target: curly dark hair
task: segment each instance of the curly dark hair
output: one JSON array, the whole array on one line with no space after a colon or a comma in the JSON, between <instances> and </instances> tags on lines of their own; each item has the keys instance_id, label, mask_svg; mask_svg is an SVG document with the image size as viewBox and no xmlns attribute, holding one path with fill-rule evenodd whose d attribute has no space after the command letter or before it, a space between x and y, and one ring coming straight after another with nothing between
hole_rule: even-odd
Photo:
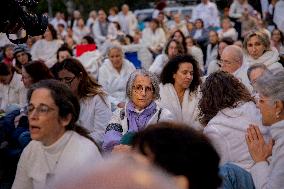
<instances>
[{"instance_id":1,"label":"curly dark hair","mask_svg":"<svg viewBox=\"0 0 284 189\"><path fill-rule=\"evenodd\" d=\"M199 132L185 125L165 122L161 122L157 124L148 126L147 128L135 134L133 138L132 145L142 154L151 158L154 163L173 175L181 175L185 176L190 184L190 189L215 189L219 187L222 181L218 173L219 171L219 163L220 159L218 154L206 136Z\"/></svg>"},{"instance_id":2,"label":"curly dark hair","mask_svg":"<svg viewBox=\"0 0 284 189\"><path fill-rule=\"evenodd\" d=\"M232 75L226 72L222 71L218 71L211 74L207 77L205 82L201 85L201 89L202 97L199 102L199 109L200 111L198 116L201 123L206 126L208 123L217 113L225 108L235 108L241 102L245 102L254 101L253 97L251 97L250 93L246 87L236 78Z\"/></svg>"},{"instance_id":3,"label":"curly dark hair","mask_svg":"<svg viewBox=\"0 0 284 189\"><path fill-rule=\"evenodd\" d=\"M164 68L160 76L160 80L162 84L165 84L170 83L174 85L175 82L173 76L178 71L180 64L185 63L187 63L192 64L193 68L193 79L189 87L191 93L192 92L196 92L198 88L198 87L201 83L200 74L200 70L198 64L198 62L190 55L179 55L175 57L169 60L169 61Z\"/></svg>"}]
</instances>

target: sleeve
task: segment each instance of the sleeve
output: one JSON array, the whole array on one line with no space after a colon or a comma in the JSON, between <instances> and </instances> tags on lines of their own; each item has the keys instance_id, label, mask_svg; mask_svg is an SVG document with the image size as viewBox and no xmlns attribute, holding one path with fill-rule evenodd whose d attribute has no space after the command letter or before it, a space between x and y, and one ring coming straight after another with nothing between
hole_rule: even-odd
<instances>
[{"instance_id":1,"label":"sleeve","mask_svg":"<svg viewBox=\"0 0 284 189\"><path fill-rule=\"evenodd\" d=\"M265 189L270 187L267 187L267 182L270 170L268 163L269 162L263 161L261 162L259 162L254 165L251 170L251 174L255 185L256 189ZM279 188L281 188L280 186Z\"/></svg>"},{"instance_id":2,"label":"sleeve","mask_svg":"<svg viewBox=\"0 0 284 189\"><path fill-rule=\"evenodd\" d=\"M40 41L41 40L37 41L32 47L31 50L32 60L37 60L41 57L38 56L38 52L37 52Z\"/></svg>"},{"instance_id":3,"label":"sleeve","mask_svg":"<svg viewBox=\"0 0 284 189\"><path fill-rule=\"evenodd\" d=\"M123 129L121 124L120 113L123 110L121 109L117 109L113 114L111 120L106 128L105 133L103 140L103 144L102 146L103 150L107 152L112 150L114 146L120 144L120 141L122 137Z\"/></svg>"},{"instance_id":4,"label":"sleeve","mask_svg":"<svg viewBox=\"0 0 284 189\"><path fill-rule=\"evenodd\" d=\"M239 18L243 15L236 13L236 4L233 2L230 7L229 12L229 16L233 18Z\"/></svg>"},{"instance_id":5,"label":"sleeve","mask_svg":"<svg viewBox=\"0 0 284 189\"><path fill-rule=\"evenodd\" d=\"M157 56L152 65L150 66L149 71L153 73L160 74L162 72L163 66L163 56L161 55L162 56Z\"/></svg>"},{"instance_id":6,"label":"sleeve","mask_svg":"<svg viewBox=\"0 0 284 189\"><path fill-rule=\"evenodd\" d=\"M220 156L220 165L227 163L230 159L229 148L227 140L223 136L217 129L211 126L206 126L203 131L204 134L209 138L216 150Z\"/></svg>"},{"instance_id":7,"label":"sleeve","mask_svg":"<svg viewBox=\"0 0 284 189\"><path fill-rule=\"evenodd\" d=\"M93 32L95 36L96 39L100 42L104 42L106 39L106 37L102 36L100 31L98 22L95 22L94 26L93 27Z\"/></svg>"},{"instance_id":8,"label":"sleeve","mask_svg":"<svg viewBox=\"0 0 284 189\"><path fill-rule=\"evenodd\" d=\"M106 68L103 64L99 69L98 79L98 83L103 86L103 88L107 91L106 89L107 87L106 88L107 84L108 76Z\"/></svg>"},{"instance_id":9,"label":"sleeve","mask_svg":"<svg viewBox=\"0 0 284 189\"><path fill-rule=\"evenodd\" d=\"M94 98L96 98L94 106L95 107L94 124L94 130L91 134L92 137L100 144L102 143L103 135L104 131L105 132L107 125L107 124L110 120L112 115L110 108L109 106L108 108L107 102L102 99L104 98L98 95Z\"/></svg>"},{"instance_id":10,"label":"sleeve","mask_svg":"<svg viewBox=\"0 0 284 189\"><path fill-rule=\"evenodd\" d=\"M27 158L28 152L29 146L25 148L22 154L18 163L16 174L14 182L12 186L12 189L29 189L33 188L32 182L31 178L28 177L28 174L27 169L29 166L26 161L28 160L28 156Z\"/></svg>"}]
</instances>

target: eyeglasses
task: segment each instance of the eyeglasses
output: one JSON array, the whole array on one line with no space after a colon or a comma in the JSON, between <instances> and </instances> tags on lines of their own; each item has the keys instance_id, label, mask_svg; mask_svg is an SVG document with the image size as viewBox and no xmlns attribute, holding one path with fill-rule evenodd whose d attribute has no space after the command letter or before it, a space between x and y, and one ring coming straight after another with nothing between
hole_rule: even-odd
<instances>
[{"instance_id":1,"label":"eyeglasses","mask_svg":"<svg viewBox=\"0 0 284 189\"><path fill-rule=\"evenodd\" d=\"M233 63L231 62L230 61L221 59L219 62L220 66L221 65L227 64L225 65L231 65Z\"/></svg>"},{"instance_id":2,"label":"eyeglasses","mask_svg":"<svg viewBox=\"0 0 284 189\"><path fill-rule=\"evenodd\" d=\"M134 92L138 93L142 93L144 91L148 94L153 92L153 88L148 86L136 85L134 85L133 88Z\"/></svg>"},{"instance_id":3,"label":"eyeglasses","mask_svg":"<svg viewBox=\"0 0 284 189\"><path fill-rule=\"evenodd\" d=\"M54 111L55 109L50 107L46 105L44 105L42 104L36 107L34 107L34 106L30 104L29 106L28 104L27 110L29 115L33 113L34 111L35 109L35 111L37 114L37 115L41 116L45 116L47 114L51 111Z\"/></svg>"},{"instance_id":4,"label":"eyeglasses","mask_svg":"<svg viewBox=\"0 0 284 189\"><path fill-rule=\"evenodd\" d=\"M71 85L73 81L76 77L76 76L72 77L68 77L60 78L58 80L65 83L66 84L70 86L71 86Z\"/></svg>"}]
</instances>

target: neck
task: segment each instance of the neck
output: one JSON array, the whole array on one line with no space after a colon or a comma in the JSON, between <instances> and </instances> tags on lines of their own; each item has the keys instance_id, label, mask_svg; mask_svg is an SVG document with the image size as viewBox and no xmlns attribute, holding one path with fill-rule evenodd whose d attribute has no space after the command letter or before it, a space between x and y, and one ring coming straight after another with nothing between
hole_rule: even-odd
<instances>
[{"instance_id":1,"label":"neck","mask_svg":"<svg viewBox=\"0 0 284 189\"><path fill-rule=\"evenodd\" d=\"M185 90L184 88L179 86L175 84L174 83L174 87L176 91L178 96L183 96L185 92L186 88Z\"/></svg>"}]
</instances>

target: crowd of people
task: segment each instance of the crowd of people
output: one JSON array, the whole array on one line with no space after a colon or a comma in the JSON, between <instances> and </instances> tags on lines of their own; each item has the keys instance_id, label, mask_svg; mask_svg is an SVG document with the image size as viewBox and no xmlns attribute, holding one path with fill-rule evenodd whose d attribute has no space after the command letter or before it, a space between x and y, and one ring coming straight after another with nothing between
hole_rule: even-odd
<instances>
[{"instance_id":1,"label":"crowd of people","mask_svg":"<svg viewBox=\"0 0 284 189\"><path fill-rule=\"evenodd\" d=\"M219 10L214 2L203 0L195 7L192 15L166 14L164 2L157 4L151 20L143 20L131 12L127 4L121 5L121 11L116 7L109 8L109 15L102 9L91 11L86 21L76 9L70 19L65 18L64 14L59 12L51 19L43 36L30 37L25 44L16 45L11 43L4 34L0 34L1 57L0 74L0 188L6 189L79 188L132 188L229 189L249 188L264 189L279 189L284 187L284 39L284 23L281 16L284 6L284 0L260 1L261 9L246 0L233 0L230 5L223 10Z\"/></svg>"}]
</instances>

